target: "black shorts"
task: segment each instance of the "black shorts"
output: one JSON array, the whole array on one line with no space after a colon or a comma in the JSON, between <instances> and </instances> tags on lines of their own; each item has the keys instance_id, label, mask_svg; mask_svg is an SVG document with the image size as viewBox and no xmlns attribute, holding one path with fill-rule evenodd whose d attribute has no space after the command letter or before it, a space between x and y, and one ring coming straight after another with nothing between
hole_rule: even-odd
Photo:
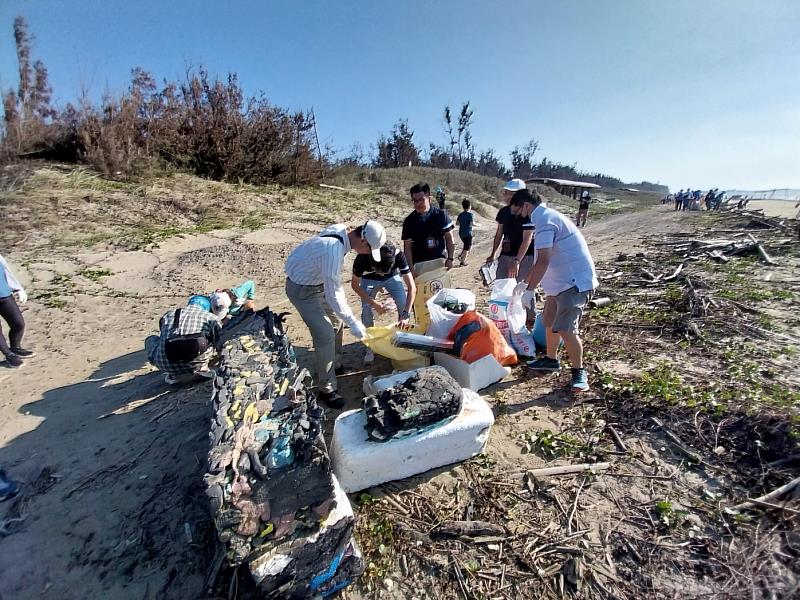
<instances>
[{"instance_id":1,"label":"black shorts","mask_svg":"<svg viewBox=\"0 0 800 600\"><path fill-rule=\"evenodd\" d=\"M464 250L467 251L471 250L472 242L472 236L459 236L462 241Z\"/></svg>"}]
</instances>

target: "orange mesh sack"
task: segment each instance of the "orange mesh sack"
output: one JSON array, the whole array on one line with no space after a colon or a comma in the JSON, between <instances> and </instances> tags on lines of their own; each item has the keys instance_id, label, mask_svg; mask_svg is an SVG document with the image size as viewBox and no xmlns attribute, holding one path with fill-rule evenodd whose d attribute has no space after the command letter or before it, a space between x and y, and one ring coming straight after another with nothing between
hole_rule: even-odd
<instances>
[{"instance_id":1,"label":"orange mesh sack","mask_svg":"<svg viewBox=\"0 0 800 600\"><path fill-rule=\"evenodd\" d=\"M468 363L472 363L488 355L493 355L501 366L511 366L517 364L517 355L504 338L500 331L491 320L475 311L467 311L457 322L449 334L449 339L454 341L454 352L463 360Z\"/></svg>"}]
</instances>

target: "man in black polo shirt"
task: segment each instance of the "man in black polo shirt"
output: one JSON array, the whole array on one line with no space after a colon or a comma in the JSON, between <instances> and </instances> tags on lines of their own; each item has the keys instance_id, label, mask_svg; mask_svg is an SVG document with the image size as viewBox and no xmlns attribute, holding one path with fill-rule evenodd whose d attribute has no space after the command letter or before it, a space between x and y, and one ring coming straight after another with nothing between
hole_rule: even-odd
<instances>
[{"instance_id":1,"label":"man in black polo shirt","mask_svg":"<svg viewBox=\"0 0 800 600\"><path fill-rule=\"evenodd\" d=\"M446 212L430 205L430 186L426 183L420 183L413 186L410 190L410 194L415 210L405 218L402 230L405 256L413 273L417 273L415 266L418 263L445 258L445 266L448 270L452 268L455 247L453 235L454 224Z\"/></svg>"},{"instance_id":2,"label":"man in black polo shirt","mask_svg":"<svg viewBox=\"0 0 800 600\"><path fill-rule=\"evenodd\" d=\"M404 328L408 326L411 312L416 295L415 283L403 251L398 249L392 244L387 242L381 249L381 261L375 262L370 255L365 254L357 256L353 264L353 273L351 281L352 288L361 299L362 305L361 320L366 328L374 326L373 310L381 315L387 312L387 306L377 301L376 297L381 290L386 290L393 299L398 315L398 327ZM373 351L367 347L364 359L366 365L372 364L375 357Z\"/></svg>"}]
</instances>

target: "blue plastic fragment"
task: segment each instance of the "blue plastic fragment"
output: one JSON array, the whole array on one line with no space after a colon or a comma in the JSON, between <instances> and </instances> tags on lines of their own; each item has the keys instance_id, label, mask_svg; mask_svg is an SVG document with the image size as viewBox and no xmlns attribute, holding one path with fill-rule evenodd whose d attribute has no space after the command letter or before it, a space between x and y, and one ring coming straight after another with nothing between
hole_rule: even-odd
<instances>
[{"instance_id":1,"label":"blue plastic fragment","mask_svg":"<svg viewBox=\"0 0 800 600\"><path fill-rule=\"evenodd\" d=\"M310 590L315 590L333 577L341 562L345 552L343 549L337 556L335 556L331 564L326 571L312 578L310 585Z\"/></svg>"},{"instance_id":2,"label":"blue plastic fragment","mask_svg":"<svg viewBox=\"0 0 800 600\"><path fill-rule=\"evenodd\" d=\"M271 468L278 469L291 465L294 461L294 455L290 444L293 430L288 424L284 424L281 429L280 436L275 439L269 452L267 459L267 466Z\"/></svg>"}]
</instances>

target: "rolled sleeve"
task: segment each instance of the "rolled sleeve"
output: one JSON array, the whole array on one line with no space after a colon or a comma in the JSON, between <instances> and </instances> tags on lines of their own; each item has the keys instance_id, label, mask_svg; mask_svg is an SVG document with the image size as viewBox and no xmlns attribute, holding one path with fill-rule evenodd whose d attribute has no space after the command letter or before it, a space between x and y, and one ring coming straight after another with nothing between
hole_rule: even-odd
<instances>
[{"instance_id":1,"label":"rolled sleeve","mask_svg":"<svg viewBox=\"0 0 800 600\"><path fill-rule=\"evenodd\" d=\"M537 229L534 238L534 249L541 249L552 248L554 245L556 231L553 229L547 229L541 230Z\"/></svg>"},{"instance_id":2,"label":"rolled sleeve","mask_svg":"<svg viewBox=\"0 0 800 600\"><path fill-rule=\"evenodd\" d=\"M442 211L442 232L445 233L453 229L454 229L454 224L450 217L446 212Z\"/></svg>"}]
</instances>

